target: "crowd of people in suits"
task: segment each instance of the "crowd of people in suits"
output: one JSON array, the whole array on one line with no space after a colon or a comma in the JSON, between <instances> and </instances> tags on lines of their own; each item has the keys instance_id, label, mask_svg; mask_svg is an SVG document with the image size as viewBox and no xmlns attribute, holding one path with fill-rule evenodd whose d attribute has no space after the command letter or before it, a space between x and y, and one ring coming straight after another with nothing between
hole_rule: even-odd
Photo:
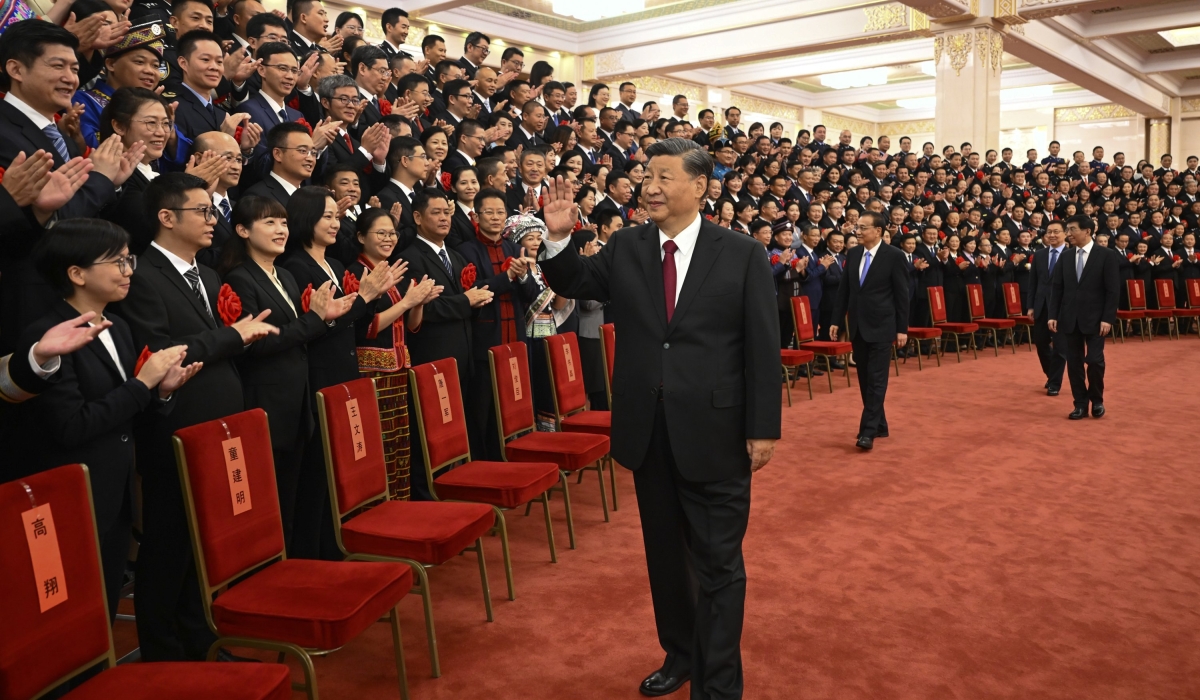
<instances>
[{"instance_id":1,"label":"crowd of people in suits","mask_svg":"<svg viewBox=\"0 0 1200 700\"><path fill-rule=\"evenodd\" d=\"M580 211L572 245L591 256L622 228L649 221L639 201L649 146L660 139L688 138L708 150L716 162L702 213L710 221L761 240L775 275L784 347L793 343L790 298L807 296L825 340L861 212L886 216L885 242L903 249L911 282L911 325L929 325L928 287L944 287L949 321L967 320L966 284L983 284L988 315L1007 316L999 290L1005 281L1019 284L1024 308L1045 317L1039 276L1062 246L1062 221L1081 213L1097 220L1097 243L1120 252L1122 279L1200 278L1195 246L1200 214L1196 157L1175 171L1170 154L1151 164L1076 152L1068 162L1054 141L1047 156L946 147L863 137L856 146L845 129L833 142L820 124L789 139L780 123L743 125L738 107L692 113L687 96L677 94L669 107L639 100L635 83L578 85L554 79L554 68L510 45L491 63L491 38L477 31L466 37L461 59L448 59L446 39L427 34L418 57L405 52L410 18L398 7L382 12L382 44L363 40L367 18L348 11L331 18L320 0L293 0L286 13L268 12L258 0L208 3L197 0L60 0L53 15L11 22L0 39L0 388L4 445L0 481L73 461L90 464L111 612L124 582L135 520L139 523L136 581L138 639L145 660L201 659L212 639L203 617L170 437L178 429L260 406L268 413L288 555L333 558L328 497L312 392L365 375L378 381L393 498L428 498L419 451L409 438L406 367L449 357L457 359L473 455L501 458L486 360L489 347L567 332L579 334L586 390L594 408L607 407L599 330L607 309L600 303L559 297L548 287L536 259L545 229L539 218L549 179L564 178ZM542 354L533 352L532 389L539 410L553 411Z\"/></svg>"}]
</instances>

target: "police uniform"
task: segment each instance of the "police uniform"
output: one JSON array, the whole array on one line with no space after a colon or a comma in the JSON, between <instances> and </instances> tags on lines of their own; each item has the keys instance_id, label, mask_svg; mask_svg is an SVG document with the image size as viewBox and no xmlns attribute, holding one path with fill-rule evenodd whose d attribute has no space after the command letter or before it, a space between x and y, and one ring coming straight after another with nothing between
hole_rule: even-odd
<instances>
[{"instance_id":1,"label":"police uniform","mask_svg":"<svg viewBox=\"0 0 1200 700\"><path fill-rule=\"evenodd\" d=\"M89 88L78 90L72 100L75 104L82 104L85 110L81 116L81 129L85 142L91 147L97 147L100 128L100 116L110 101L114 91L102 74ZM165 48L166 30L160 22L150 22L132 28L119 42L103 51L104 59L117 57L134 50L143 49L151 51L160 61L160 79L165 76L163 57Z\"/></svg>"}]
</instances>

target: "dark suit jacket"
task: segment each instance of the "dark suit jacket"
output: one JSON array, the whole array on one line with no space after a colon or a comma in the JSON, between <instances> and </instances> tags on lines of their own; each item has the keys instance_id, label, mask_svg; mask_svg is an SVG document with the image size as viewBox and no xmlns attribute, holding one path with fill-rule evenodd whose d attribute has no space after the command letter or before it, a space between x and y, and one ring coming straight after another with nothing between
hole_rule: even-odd
<instances>
[{"instance_id":1,"label":"dark suit jacket","mask_svg":"<svg viewBox=\"0 0 1200 700\"><path fill-rule=\"evenodd\" d=\"M634 469L641 465L649 447L660 390L672 447L680 473L690 481L715 481L750 474L745 439L771 439L780 437L779 371L778 366L779 329L771 271L760 243L703 220L672 319L667 321L658 228L651 223L617 231L598 254L584 259L571 244L553 258L538 262L552 289L569 298L607 302L618 328L613 394L612 456L620 463Z\"/></svg>"},{"instance_id":2,"label":"dark suit jacket","mask_svg":"<svg viewBox=\"0 0 1200 700\"><path fill-rule=\"evenodd\" d=\"M486 367L488 349L503 343L500 322L500 295L507 294L513 306L517 338L525 341L525 325L524 316L527 305L532 302L541 290L531 274L523 284L520 279L510 280L506 271L502 271L498 274L492 274L494 268L485 246L473 233L471 238L456 247L457 252L470 264L474 264L477 271L476 288L485 286L497 295L492 302L477 310L473 327L473 353L477 368ZM506 257L519 257L522 253L522 247L504 239L502 248Z\"/></svg>"},{"instance_id":3,"label":"dark suit jacket","mask_svg":"<svg viewBox=\"0 0 1200 700\"><path fill-rule=\"evenodd\" d=\"M390 174L386 168L381 172L376 170L371 159L360 150L361 142L347 129L347 134L350 138L350 146L347 145L345 138L335 138L326 151L328 155L327 161L329 165L344 163L352 163L359 172L363 201L374 195L387 184Z\"/></svg>"},{"instance_id":4,"label":"dark suit jacket","mask_svg":"<svg viewBox=\"0 0 1200 700\"><path fill-rule=\"evenodd\" d=\"M457 64L464 70L466 80L474 80L476 71L478 70L478 66L472 65L469 60L468 61L464 55L457 60Z\"/></svg>"},{"instance_id":5,"label":"dark suit jacket","mask_svg":"<svg viewBox=\"0 0 1200 700\"><path fill-rule=\"evenodd\" d=\"M376 195L380 201L381 207L388 212L394 204L400 202L402 210L400 223L396 227L399 237L392 257L408 248L416 240L416 228L411 201L401 188L389 179L387 183ZM418 190L414 189L414 194Z\"/></svg>"},{"instance_id":6,"label":"dark suit jacket","mask_svg":"<svg viewBox=\"0 0 1200 700\"><path fill-rule=\"evenodd\" d=\"M522 181L518 180L516 184L509 185L506 191L506 204L510 213L513 214L519 213L520 209L525 206L525 188ZM542 210L540 206L535 205L538 211ZM545 193L544 184L540 192Z\"/></svg>"},{"instance_id":7,"label":"dark suit jacket","mask_svg":"<svg viewBox=\"0 0 1200 700\"><path fill-rule=\"evenodd\" d=\"M281 183L275 178L268 175L244 192L243 197L248 197L253 196L270 198L276 200L286 208L290 200L290 195Z\"/></svg>"},{"instance_id":8,"label":"dark suit jacket","mask_svg":"<svg viewBox=\"0 0 1200 700\"><path fill-rule=\"evenodd\" d=\"M136 168L123 185L117 197L98 216L120 226L130 234L130 252L138 256L150 245L157 228L157 222L148 216L143 205L143 195L150 181Z\"/></svg>"},{"instance_id":9,"label":"dark suit jacket","mask_svg":"<svg viewBox=\"0 0 1200 700\"><path fill-rule=\"evenodd\" d=\"M267 137L272 128L283 123L278 113L269 106L265 98L260 92L256 92L254 95L237 107L237 112L244 112L250 114L250 121L260 126L264 132L255 150L256 155L267 151ZM295 122L305 116L299 111L287 106L285 101L283 107L288 117L286 121Z\"/></svg>"},{"instance_id":10,"label":"dark suit jacket","mask_svg":"<svg viewBox=\"0 0 1200 700\"><path fill-rule=\"evenodd\" d=\"M1116 252L1093 244L1081 275L1077 280L1075 257L1079 249L1071 248L1060 259L1053 273L1049 307L1050 319L1058 321L1060 332L1067 333L1077 332L1089 335L1099 335L1101 322L1115 324L1119 298L1120 279Z\"/></svg>"},{"instance_id":11,"label":"dark suit jacket","mask_svg":"<svg viewBox=\"0 0 1200 700\"><path fill-rule=\"evenodd\" d=\"M252 344L238 362L242 377L246 409L263 408L268 416L272 445L278 449L295 446L307 440L314 425L306 344L322 336L328 329L324 321L314 312L305 312L302 307L301 290L288 270L277 264L275 272L296 310L294 313L262 268L249 260L229 271L224 279L240 297L244 314L256 315L266 309L272 310L265 320L281 329L279 335L270 335Z\"/></svg>"},{"instance_id":12,"label":"dark suit jacket","mask_svg":"<svg viewBox=\"0 0 1200 700\"><path fill-rule=\"evenodd\" d=\"M175 113L176 128L191 142L199 135L210 131L219 131L228 113L219 105L213 105L213 111L208 110L195 94L186 86L175 81L166 85L163 95L168 101L178 101Z\"/></svg>"},{"instance_id":13,"label":"dark suit jacket","mask_svg":"<svg viewBox=\"0 0 1200 700\"><path fill-rule=\"evenodd\" d=\"M456 150L452 150L447 156L442 165L443 172L452 174L459 169L465 167L469 167L470 164L463 155Z\"/></svg>"},{"instance_id":14,"label":"dark suit jacket","mask_svg":"<svg viewBox=\"0 0 1200 700\"><path fill-rule=\"evenodd\" d=\"M1028 302L1033 310L1035 318L1044 317L1049 318L1051 293L1052 285L1052 279L1048 269L1051 248L1042 248L1035 251L1029 279L1030 283ZM1055 267L1055 272L1067 256L1069 248L1064 246Z\"/></svg>"},{"instance_id":15,"label":"dark suit jacket","mask_svg":"<svg viewBox=\"0 0 1200 700\"><path fill-rule=\"evenodd\" d=\"M611 157L612 166L611 170L615 172L627 170L631 161L625 154L622 154L618 147L614 144L609 144L603 153Z\"/></svg>"},{"instance_id":16,"label":"dark suit jacket","mask_svg":"<svg viewBox=\"0 0 1200 700\"><path fill-rule=\"evenodd\" d=\"M897 334L907 332L909 311L908 264L904 255L899 249L887 244L880 244L864 278L860 285L859 272L866 248L860 244L848 252L842 282L839 287L831 323L837 324L845 314L849 313L848 332L851 339L874 343L893 342Z\"/></svg>"},{"instance_id":17,"label":"dark suit jacket","mask_svg":"<svg viewBox=\"0 0 1200 700\"><path fill-rule=\"evenodd\" d=\"M473 371L472 354L472 323L477 311L471 307L460 282L460 275L467 262L459 252L446 247L453 269L453 276L448 274L442 262L431 246L422 241L416 241L407 250L405 258L410 263L406 278L420 280L423 275L428 275L436 284L445 287L441 296L424 306L422 325L416 332L405 332L413 366L451 356L457 360L460 378L465 386ZM404 289L409 284L403 281Z\"/></svg>"},{"instance_id":18,"label":"dark suit jacket","mask_svg":"<svg viewBox=\"0 0 1200 700\"><path fill-rule=\"evenodd\" d=\"M459 205L455 201L453 212L450 232L445 241L446 245L457 250L462 245L475 240L475 226L466 213L465 214Z\"/></svg>"},{"instance_id":19,"label":"dark suit jacket","mask_svg":"<svg viewBox=\"0 0 1200 700\"><path fill-rule=\"evenodd\" d=\"M514 131L505 144L510 148L514 149L520 145L524 150L534 146L544 145L546 141L536 134L531 137L527 137L522 129L519 127L514 127Z\"/></svg>"}]
</instances>

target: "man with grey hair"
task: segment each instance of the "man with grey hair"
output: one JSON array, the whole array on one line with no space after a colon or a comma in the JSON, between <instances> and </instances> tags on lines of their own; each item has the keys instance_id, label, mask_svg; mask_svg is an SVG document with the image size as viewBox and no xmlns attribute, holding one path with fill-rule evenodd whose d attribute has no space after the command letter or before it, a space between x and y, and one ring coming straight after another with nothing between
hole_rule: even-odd
<instances>
[{"instance_id":1,"label":"man with grey hair","mask_svg":"<svg viewBox=\"0 0 1200 700\"><path fill-rule=\"evenodd\" d=\"M543 211L549 234L538 260L551 289L569 298L606 302L619 328L612 396L611 454L617 462L633 470L659 642L667 656L661 667L643 680L638 690L649 697L671 694L691 678L693 698L741 698L743 685L740 649L746 582L741 545L748 523L752 474L768 462L780 433L779 330L772 277L761 243L707 221L699 213L713 167L711 156L692 140L671 137L646 148L649 160L639 202L652 221L615 232L598 254L582 258L569 243L578 214L570 187L561 177L551 183Z\"/></svg>"},{"instance_id":2,"label":"man with grey hair","mask_svg":"<svg viewBox=\"0 0 1200 700\"><path fill-rule=\"evenodd\" d=\"M359 117L362 96L355 80L344 74L336 74L321 79L316 90L325 116L334 121L339 121L344 125L330 144L330 163L353 163L360 174L369 171L370 175L364 177L364 190L367 195L374 194L388 182L386 159L391 140L391 132L383 122L377 122L363 130L361 140L353 136L351 127Z\"/></svg>"}]
</instances>

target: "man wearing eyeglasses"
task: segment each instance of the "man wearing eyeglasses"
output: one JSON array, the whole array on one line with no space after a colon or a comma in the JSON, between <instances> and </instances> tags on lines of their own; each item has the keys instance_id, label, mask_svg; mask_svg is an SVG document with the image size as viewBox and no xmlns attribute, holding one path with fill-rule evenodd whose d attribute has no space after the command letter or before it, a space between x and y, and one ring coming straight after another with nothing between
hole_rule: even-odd
<instances>
[{"instance_id":1,"label":"man wearing eyeglasses","mask_svg":"<svg viewBox=\"0 0 1200 700\"><path fill-rule=\"evenodd\" d=\"M477 115L480 108L474 103L472 90L468 81L459 79L446 83L444 92L446 103L446 109L434 115L434 120L440 119L452 127L457 127L466 119L472 119Z\"/></svg>"},{"instance_id":2,"label":"man wearing eyeglasses","mask_svg":"<svg viewBox=\"0 0 1200 700\"><path fill-rule=\"evenodd\" d=\"M465 40L463 56L458 59L458 64L463 70L468 80L475 80L477 71L482 65L490 53L490 37L479 32L471 32Z\"/></svg>"},{"instance_id":3,"label":"man wearing eyeglasses","mask_svg":"<svg viewBox=\"0 0 1200 700\"><path fill-rule=\"evenodd\" d=\"M343 124L330 146L330 163L347 163L355 165L369 193L376 192L386 184L389 177L386 164L387 151L391 140L391 134L386 125L381 122L372 125L363 131L361 140L353 134L351 126L358 117L362 101L362 97L354 80L342 73L325 77L318 83L317 92L326 117Z\"/></svg>"},{"instance_id":4,"label":"man wearing eyeglasses","mask_svg":"<svg viewBox=\"0 0 1200 700\"><path fill-rule=\"evenodd\" d=\"M847 252L843 276L831 318L835 321L829 327L830 340L838 338L838 321L848 316L848 333L853 349L863 406L856 446L863 450L872 450L874 438L888 438L889 428L884 408L893 343L902 349L907 343L909 301L907 259L898 248L882 242L883 227L887 224L884 214L868 211L860 216L857 231L860 244Z\"/></svg>"},{"instance_id":5,"label":"man wearing eyeglasses","mask_svg":"<svg viewBox=\"0 0 1200 700\"><path fill-rule=\"evenodd\" d=\"M299 188L309 183L319 160L323 156L314 145L314 141L305 126L294 122L289 122L273 127L267 138L267 147L270 151L272 165L270 173L259 182L248 189L243 196L257 196L273 198L286 207L292 194Z\"/></svg>"},{"instance_id":6,"label":"man wearing eyeglasses","mask_svg":"<svg viewBox=\"0 0 1200 700\"><path fill-rule=\"evenodd\" d=\"M443 172L452 173L463 167L474 166L482 155L488 139L482 124L475 120L467 118L456 126L455 139L458 148L448 155L442 166Z\"/></svg>"},{"instance_id":7,"label":"man wearing eyeglasses","mask_svg":"<svg viewBox=\"0 0 1200 700\"><path fill-rule=\"evenodd\" d=\"M301 70L298 62L288 45L281 43L266 43L257 48L256 57L259 61L258 74L261 80L261 89L238 108L249 114L251 122L259 125L265 134L279 124L298 121L304 117L301 112L287 105L288 97L296 86ZM261 141L255 149L255 156L262 156L266 151L266 144Z\"/></svg>"},{"instance_id":8,"label":"man wearing eyeglasses","mask_svg":"<svg viewBox=\"0 0 1200 700\"><path fill-rule=\"evenodd\" d=\"M377 194L382 208L389 211L398 203L401 209L400 220L396 227L399 237L397 244L393 251L393 258L406 249L416 238L416 224L412 212L412 202L420 182L426 177L430 162L421 143L412 137L392 138L387 159L391 177L388 183Z\"/></svg>"},{"instance_id":9,"label":"man wearing eyeglasses","mask_svg":"<svg viewBox=\"0 0 1200 700\"><path fill-rule=\"evenodd\" d=\"M382 120L379 96L386 93L391 74L387 56L382 49L372 46L359 46L352 55L349 67L351 76L357 84L360 96L366 103L362 108L357 121L351 131L360 137L366 128Z\"/></svg>"}]
</instances>

